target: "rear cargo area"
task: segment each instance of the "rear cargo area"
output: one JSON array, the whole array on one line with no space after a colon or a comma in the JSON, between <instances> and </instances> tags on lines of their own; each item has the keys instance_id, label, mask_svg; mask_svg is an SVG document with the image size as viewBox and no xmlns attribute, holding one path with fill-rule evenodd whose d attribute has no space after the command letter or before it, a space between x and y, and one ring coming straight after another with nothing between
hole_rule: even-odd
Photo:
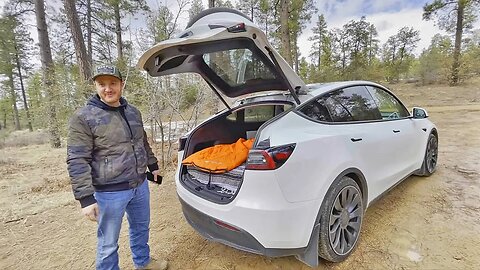
<instances>
[{"instance_id":1,"label":"rear cargo area","mask_svg":"<svg viewBox=\"0 0 480 270\"><path fill-rule=\"evenodd\" d=\"M186 139L184 149L184 159L201 150L221 144L233 144L240 138L249 139L255 137L261 126L271 119L280 117L293 106L287 102L281 102L273 103L264 103L252 104L236 110L223 113L212 119L201 124L192 131ZM181 183L191 191L201 197L217 203L228 203L233 199L241 186L246 166L246 156L245 161L239 166L231 170L220 173L216 173L210 172L204 168L200 168L190 165L182 165L180 174Z\"/></svg>"}]
</instances>

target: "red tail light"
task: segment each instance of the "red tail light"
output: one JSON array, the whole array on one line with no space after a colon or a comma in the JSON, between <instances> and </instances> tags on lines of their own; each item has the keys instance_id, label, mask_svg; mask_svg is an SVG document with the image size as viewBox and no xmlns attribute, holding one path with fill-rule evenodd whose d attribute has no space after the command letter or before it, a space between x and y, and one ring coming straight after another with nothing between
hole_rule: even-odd
<instances>
[{"instance_id":1,"label":"red tail light","mask_svg":"<svg viewBox=\"0 0 480 270\"><path fill-rule=\"evenodd\" d=\"M271 148L263 150L255 149L250 150L249 155L247 161L246 169L255 170L273 170L278 168L284 164L288 159L291 155L295 147L295 144L288 144L290 145L285 145Z\"/></svg>"}]
</instances>

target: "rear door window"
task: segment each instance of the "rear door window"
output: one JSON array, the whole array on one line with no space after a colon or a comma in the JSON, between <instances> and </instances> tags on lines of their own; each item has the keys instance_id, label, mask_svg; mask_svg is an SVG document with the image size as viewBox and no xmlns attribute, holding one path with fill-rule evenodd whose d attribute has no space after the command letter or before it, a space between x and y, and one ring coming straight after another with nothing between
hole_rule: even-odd
<instances>
[{"instance_id":1,"label":"rear door window","mask_svg":"<svg viewBox=\"0 0 480 270\"><path fill-rule=\"evenodd\" d=\"M334 122L372 121L381 119L381 117L375 102L370 94L364 86L354 86L332 91L322 96L301 109L301 113L317 121Z\"/></svg>"},{"instance_id":2,"label":"rear door window","mask_svg":"<svg viewBox=\"0 0 480 270\"><path fill-rule=\"evenodd\" d=\"M375 102L370 94L364 86L355 86L337 90L327 94L327 98L325 103L330 112L333 122L364 121L376 120L381 119L380 114Z\"/></svg>"}]
</instances>

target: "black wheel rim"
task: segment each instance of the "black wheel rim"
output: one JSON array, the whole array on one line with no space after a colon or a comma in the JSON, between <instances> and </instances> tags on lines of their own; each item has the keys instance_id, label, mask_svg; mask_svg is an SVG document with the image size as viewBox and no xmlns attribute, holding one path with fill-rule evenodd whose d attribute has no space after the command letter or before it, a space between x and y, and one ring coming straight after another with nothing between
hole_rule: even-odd
<instances>
[{"instance_id":1,"label":"black wheel rim","mask_svg":"<svg viewBox=\"0 0 480 270\"><path fill-rule=\"evenodd\" d=\"M426 163L428 172L430 173L434 172L435 169L437 164L438 152L438 144L437 139L435 136L431 136L429 140L427 148Z\"/></svg>"},{"instance_id":2,"label":"black wheel rim","mask_svg":"<svg viewBox=\"0 0 480 270\"><path fill-rule=\"evenodd\" d=\"M360 190L353 186L347 186L340 191L336 198L330 214L329 227L329 241L332 248L337 255L344 255L350 252L354 247L359 235L360 231L363 214L363 208Z\"/></svg>"}]
</instances>

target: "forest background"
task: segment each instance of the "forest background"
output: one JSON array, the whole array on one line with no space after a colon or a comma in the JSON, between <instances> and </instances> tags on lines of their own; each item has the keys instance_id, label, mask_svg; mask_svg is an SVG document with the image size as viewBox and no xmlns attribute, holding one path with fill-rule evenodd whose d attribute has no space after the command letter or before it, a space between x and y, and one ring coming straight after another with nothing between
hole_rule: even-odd
<instances>
[{"instance_id":1,"label":"forest background","mask_svg":"<svg viewBox=\"0 0 480 270\"><path fill-rule=\"evenodd\" d=\"M222 109L218 99L198 75L187 74L153 78L135 68L139 55L156 43L174 37L186 24L182 18L191 18L208 7L230 7L242 11L265 32L273 45L306 83L346 80L370 80L390 85L409 82L413 85L438 84L458 85L480 75L480 29L476 28L480 7L480 0L432 0L423 6L423 19L436 25L445 34L437 33L431 38L430 45L419 52L420 32L406 21L403 27L381 44L376 26L365 15L349 21L340 27L330 27L323 10L313 0L273 0L225 1L177 0L176 5L158 4L154 7L145 0L51 0L7 0L2 3L3 9L0 18L0 147L24 145L49 141L53 148L64 146L68 120L71 114L85 103L92 93L91 70L100 63L112 63L118 66L127 78L126 98L141 110L151 139L160 143L162 166L171 163L177 136L197 124L199 120ZM307 37L311 45L308 55L301 52L301 37L304 32L312 33ZM132 31L135 20L141 20L145 27ZM32 37L30 22L36 25L37 35Z\"/></svg>"}]
</instances>

